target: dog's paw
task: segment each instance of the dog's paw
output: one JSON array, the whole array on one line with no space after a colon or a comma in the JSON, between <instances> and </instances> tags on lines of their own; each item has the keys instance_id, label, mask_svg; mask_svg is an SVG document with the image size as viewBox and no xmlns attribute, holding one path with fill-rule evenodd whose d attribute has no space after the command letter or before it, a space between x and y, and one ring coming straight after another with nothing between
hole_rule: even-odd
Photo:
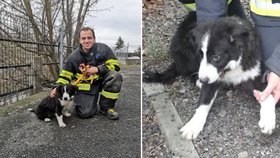
<instances>
[{"instance_id":1,"label":"dog's paw","mask_svg":"<svg viewBox=\"0 0 280 158\"><path fill-rule=\"evenodd\" d=\"M272 134L272 133L275 128L276 121L275 108L275 103L274 98L270 95L265 101L261 102L260 119L259 123L258 124L261 129L261 132L265 134Z\"/></svg>"},{"instance_id":2,"label":"dog's paw","mask_svg":"<svg viewBox=\"0 0 280 158\"><path fill-rule=\"evenodd\" d=\"M59 123L59 127L63 127L62 128L66 127L66 124L62 122L63 123Z\"/></svg>"},{"instance_id":3,"label":"dog's paw","mask_svg":"<svg viewBox=\"0 0 280 158\"><path fill-rule=\"evenodd\" d=\"M49 118L45 118L44 121L46 122L50 122L52 120Z\"/></svg>"},{"instance_id":4,"label":"dog's paw","mask_svg":"<svg viewBox=\"0 0 280 158\"><path fill-rule=\"evenodd\" d=\"M265 119L267 120L263 119L260 119L259 124L258 122L260 129L261 127L261 132L265 134L271 135L273 131L275 128L275 119L269 118L271 119Z\"/></svg>"},{"instance_id":5,"label":"dog's paw","mask_svg":"<svg viewBox=\"0 0 280 158\"><path fill-rule=\"evenodd\" d=\"M200 132L202 131L207 118L208 113L211 107L212 106L207 106L203 105L205 106L200 106L200 107L196 109L196 113L195 114L192 118L185 126L181 128L182 136L190 140L192 139L196 139Z\"/></svg>"},{"instance_id":6,"label":"dog's paw","mask_svg":"<svg viewBox=\"0 0 280 158\"><path fill-rule=\"evenodd\" d=\"M190 139L188 140L196 139L199 134L203 129L204 123L203 124L197 120L196 121L192 120L188 122L185 126L180 129L181 133L182 131L182 136L185 138Z\"/></svg>"},{"instance_id":7,"label":"dog's paw","mask_svg":"<svg viewBox=\"0 0 280 158\"><path fill-rule=\"evenodd\" d=\"M196 86L200 89L201 89L203 84L201 83L199 79L197 79L196 82Z\"/></svg>"},{"instance_id":8,"label":"dog's paw","mask_svg":"<svg viewBox=\"0 0 280 158\"><path fill-rule=\"evenodd\" d=\"M71 116L71 114L67 112L66 113L65 111L64 116L69 117Z\"/></svg>"}]
</instances>

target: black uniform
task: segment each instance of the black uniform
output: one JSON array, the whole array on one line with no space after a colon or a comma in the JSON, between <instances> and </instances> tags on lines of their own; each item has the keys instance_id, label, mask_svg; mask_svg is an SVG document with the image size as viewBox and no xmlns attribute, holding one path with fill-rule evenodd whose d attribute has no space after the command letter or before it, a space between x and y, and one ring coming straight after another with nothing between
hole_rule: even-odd
<instances>
[{"instance_id":1,"label":"black uniform","mask_svg":"<svg viewBox=\"0 0 280 158\"><path fill-rule=\"evenodd\" d=\"M80 64L95 66L99 69L99 73L95 75L88 76L87 80L83 80L77 85L79 89L77 94L74 100L75 101L77 114L82 118L87 118L92 117L97 111L97 101L100 92L100 102L99 100L100 109L106 111L111 108L114 108L116 102L118 98L122 83L122 75L118 72L120 69L119 63L112 51L107 45L100 43L95 43L88 53L83 52L82 48L78 48L73 52L69 56L59 76L57 83L62 84L68 84L77 79L82 74L80 70Z\"/></svg>"}]
</instances>

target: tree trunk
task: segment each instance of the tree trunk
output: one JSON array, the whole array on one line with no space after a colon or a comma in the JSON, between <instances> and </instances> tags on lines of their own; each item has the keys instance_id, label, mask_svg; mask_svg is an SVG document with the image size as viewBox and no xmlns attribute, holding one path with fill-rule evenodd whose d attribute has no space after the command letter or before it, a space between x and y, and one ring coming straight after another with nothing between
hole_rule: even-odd
<instances>
[{"instance_id":1,"label":"tree trunk","mask_svg":"<svg viewBox=\"0 0 280 158\"><path fill-rule=\"evenodd\" d=\"M41 38L39 37L42 37L42 34L34 18L33 11L31 7L30 2L29 0L23 0L23 1L25 8L26 13L32 25L32 26L35 36L36 41L38 42L42 41L40 40Z\"/></svg>"}]
</instances>

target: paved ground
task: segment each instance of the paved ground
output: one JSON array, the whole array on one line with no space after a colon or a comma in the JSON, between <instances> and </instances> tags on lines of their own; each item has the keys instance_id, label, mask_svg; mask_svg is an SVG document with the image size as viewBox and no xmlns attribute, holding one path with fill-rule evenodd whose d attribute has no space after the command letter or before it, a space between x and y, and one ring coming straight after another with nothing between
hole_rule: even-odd
<instances>
[{"instance_id":1,"label":"paved ground","mask_svg":"<svg viewBox=\"0 0 280 158\"><path fill-rule=\"evenodd\" d=\"M217 97L209 114L207 121L203 130L196 140L192 142L200 158L224 158L226 157L231 158L235 157L240 158L273 158L280 157L280 141L279 137L280 133L280 116L279 107L276 108L276 128L271 136L262 134L258 126L260 107L252 95L242 89L242 86L233 88L233 87L222 88ZM148 12L143 18L143 48L148 57L143 58L143 68L151 70L157 69L162 70L167 66L170 61L165 61L160 56L167 56L162 53L169 52L163 49L168 46L173 35L180 21L185 14L180 12L182 9L177 4L178 0L163 0L164 4L159 4L153 13ZM155 95L151 97L144 93L143 104L143 153L148 157L177 157L174 154L174 148L170 150L169 139L165 133L167 129L162 129L157 107L153 105L159 95ZM183 124L184 124L194 115L198 100L199 94L199 89L187 79L178 78L170 85L165 85L165 94L169 97L166 99L175 108ZM244 4L248 6L248 0L242 0ZM160 102L163 107L170 106L164 103ZM157 56L150 60L148 55ZM153 42L148 39L160 39Z\"/></svg>"},{"instance_id":2,"label":"paved ground","mask_svg":"<svg viewBox=\"0 0 280 158\"><path fill-rule=\"evenodd\" d=\"M0 157L3 158L24 157L31 158L35 157L48 158L52 157L63 158L75 157L76 158L90 158L94 157L107 158L141 157L141 149L140 142L141 138L140 131L141 127L140 122L140 112L141 108L140 103L140 66L126 68L122 72L124 80L121 96L117 104L117 109L120 114L120 120L116 121L109 120L104 116L100 114L90 119L80 119L75 116L64 119L67 126L66 128L59 128L55 118L51 123L46 123L38 120L35 115L29 112L24 108L15 111L3 117L0 117ZM29 107L35 107L37 104L33 104Z\"/></svg>"}]
</instances>

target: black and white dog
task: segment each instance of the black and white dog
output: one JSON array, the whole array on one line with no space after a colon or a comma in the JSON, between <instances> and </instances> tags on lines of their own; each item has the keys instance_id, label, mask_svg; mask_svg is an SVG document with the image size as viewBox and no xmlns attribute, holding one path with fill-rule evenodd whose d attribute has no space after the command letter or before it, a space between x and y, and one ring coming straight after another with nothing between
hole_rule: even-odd
<instances>
[{"instance_id":1,"label":"black and white dog","mask_svg":"<svg viewBox=\"0 0 280 158\"><path fill-rule=\"evenodd\" d=\"M249 21L236 17L232 17L222 18L217 21L199 24L196 24L196 14L189 14L179 26L170 46L170 53L174 60L174 62L165 71L161 73L149 71L144 71L143 80L147 82L167 82L180 75L185 76L198 76L197 84L201 89L201 91L197 109L194 115L183 128L181 128L182 135L188 139L195 139L203 129L205 123L210 109L215 99L219 89L223 84L232 85L237 85L243 82L253 80L260 75L260 57L259 40L254 28ZM263 133L270 134L275 127L275 104L271 95L267 100L261 103L261 108L259 125Z\"/></svg>"},{"instance_id":2,"label":"black and white dog","mask_svg":"<svg viewBox=\"0 0 280 158\"><path fill-rule=\"evenodd\" d=\"M63 115L68 117L72 115L67 111L74 105L74 103L73 99L75 94L76 94L77 88L76 86L68 84L69 85L60 85L56 87L56 95L55 97L51 97L49 96L42 100L40 104L38 106L35 112L37 116L40 120L42 120L47 121L45 122L51 121L50 117L56 116L59 126L60 127L66 127L66 125L63 121Z\"/></svg>"}]
</instances>

